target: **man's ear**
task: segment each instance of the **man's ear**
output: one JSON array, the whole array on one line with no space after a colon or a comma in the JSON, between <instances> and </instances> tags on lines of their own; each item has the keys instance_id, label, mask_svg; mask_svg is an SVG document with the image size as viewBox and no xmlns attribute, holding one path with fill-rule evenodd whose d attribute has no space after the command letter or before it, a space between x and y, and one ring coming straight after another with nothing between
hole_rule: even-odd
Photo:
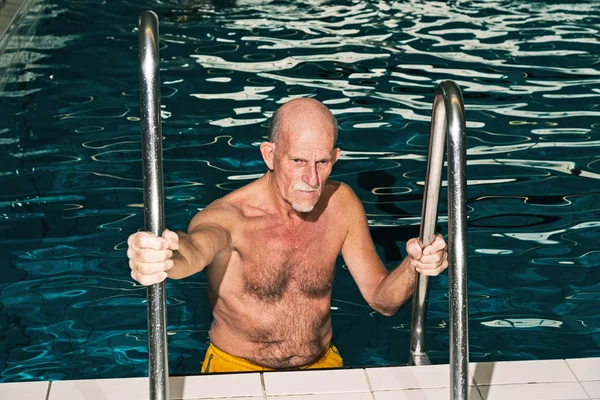
<instances>
[{"instance_id":1,"label":"man's ear","mask_svg":"<svg viewBox=\"0 0 600 400\"><path fill-rule=\"evenodd\" d=\"M340 148L336 148L334 149L333 160L333 164L338 160L341 154L341 152Z\"/></svg>"},{"instance_id":2,"label":"man's ear","mask_svg":"<svg viewBox=\"0 0 600 400\"><path fill-rule=\"evenodd\" d=\"M260 145L260 150L264 161L268 168L271 172L274 168L274 164L275 152L276 145L274 143L270 142L262 142Z\"/></svg>"}]
</instances>

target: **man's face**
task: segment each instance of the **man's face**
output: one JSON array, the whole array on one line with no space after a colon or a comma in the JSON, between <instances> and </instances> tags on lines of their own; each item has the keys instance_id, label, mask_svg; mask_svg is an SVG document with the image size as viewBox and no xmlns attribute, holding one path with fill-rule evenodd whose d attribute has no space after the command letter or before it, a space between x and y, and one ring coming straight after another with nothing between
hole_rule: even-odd
<instances>
[{"instance_id":1,"label":"man's face","mask_svg":"<svg viewBox=\"0 0 600 400\"><path fill-rule=\"evenodd\" d=\"M278 187L283 198L298 212L310 212L318 201L333 165L339 156L340 150L334 147L333 128L329 128L330 132L306 127L293 126L285 129L296 129L296 132L282 132L276 147L273 173Z\"/></svg>"}]
</instances>

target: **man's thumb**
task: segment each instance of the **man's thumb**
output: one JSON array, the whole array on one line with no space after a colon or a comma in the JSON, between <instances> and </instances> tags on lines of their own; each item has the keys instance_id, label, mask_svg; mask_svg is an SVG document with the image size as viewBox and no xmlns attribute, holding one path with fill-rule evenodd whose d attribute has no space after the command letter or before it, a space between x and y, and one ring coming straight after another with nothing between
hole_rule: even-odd
<instances>
[{"instance_id":1,"label":"man's thumb","mask_svg":"<svg viewBox=\"0 0 600 400\"><path fill-rule=\"evenodd\" d=\"M179 242L177 234L174 232L166 229L163 233L163 237L167 240L169 247L169 249L174 250L178 250L179 246Z\"/></svg>"},{"instance_id":2,"label":"man's thumb","mask_svg":"<svg viewBox=\"0 0 600 400\"><path fill-rule=\"evenodd\" d=\"M420 260L422 256L423 252L422 251L422 247L419 242L419 239L415 238L412 238L407 244L407 251L410 256L415 260Z\"/></svg>"}]
</instances>

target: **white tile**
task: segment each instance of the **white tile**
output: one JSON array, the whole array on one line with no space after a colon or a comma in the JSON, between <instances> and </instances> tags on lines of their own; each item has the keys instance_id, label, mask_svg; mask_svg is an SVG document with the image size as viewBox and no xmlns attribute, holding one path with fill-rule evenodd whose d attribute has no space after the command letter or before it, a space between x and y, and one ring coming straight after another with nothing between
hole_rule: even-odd
<instances>
[{"instance_id":1,"label":"white tile","mask_svg":"<svg viewBox=\"0 0 600 400\"><path fill-rule=\"evenodd\" d=\"M211 398L211 400L264 400L264 396L258 397L240 397L234 396L236 397L225 397ZM208 400L205 398L201 398L203 399L189 399L192 400ZM170 400L174 400L176 399L170 398Z\"/></svg>"},{"instance_id":2,"label":"white tile","mask_svg":"<svg viewBox=\"0 0 600 400\"><path fill-rule=\"evenodd\" d=\"M564 360L541 360L539 361L516 361L504 362L482 363L474 363L474 379L477 385L521 383L565 382L577 381L576 378L569 368Z\"/></svg>"},{"instance_id":3,"label":"white tile","mask_svg":"<svg viewBox=\"0 0 600 400\"><path fill-rule=\"evenodd\" d=\"M19 382L17 383L4 383L0 384L0 399L16 399L39 400L45 400L48 390L49 382Z\"/></svg>"},{"instance_id":4,"label":"white tile","mask_svg":"<svg viewBox=\"0 0 600 400\"><path fill-rule=\"evenodd\" d=\"M430 388L428 389L415 389L396 391L397 390L391 391L373 392L375 400L448 400L450 397L450 388ZM468 397L469 400L482 400L480 395L475 387L470 387Z\"/></svg>"},{"instance_id":5,"label":"white tile","mask_svg":"<svg viewBox=\"0 0 600 400\"><path fill-rule=\"evenodd\" d=\"M566 361L576 376L580 381L600 380L600 358L582 358L580 359L567 359Z\"/></svg>"},{"instance_id":6,"label":"white tile","mask_svg":"<svg viewBox=\"0 0 600 400\"><path fill-rule=\"evenodd\" d=\"M533 399L540 400L576 400L589 398L579 383L579 382L561 382L557 383L541 383L519 384L483 386L478 386L483 398L487 400L529 400Z\"/></svg>"},{"instance_id":7,"label":"white tile","mask_svg":"<svg viewBox=\"0 0 600 400\"><path fill-rule=\"evenodd\" d=\"M148 398L149 387L148 378L126 378L122 379L81 380L59 381L52 382L50 393L49 400L62 400L66 399L73 400L104 400L108 399L115 400L142 400Z\"/></svg>"},{"instance_id":8,"label":"white tile","mask_svg":"<svg viewBox=\"0 0 600 400\"><path fill-rule=\"evenodd\" d=\"M589 396L589 397L594 398L600 398L600 381L585 381L580 383L582 384L582 385Z\"/></svg>"},{"instance_id":9,"label":"white tile","mask_svg":"<svg viewBox=\"0 0 600 400\"><path fill-rule=\"evenodd\" d=\"M217 397L263 397L262 386L260 377L260 373L237 373L233 374L211 374L194 376L178 377L170 377L169 395L170 399L203 399Z\"/></svg>"},{"instance_id":10,"label":"white tile","mask_svg":"<svg viewBox=\"0 0 600 400\"><path fill-rule=\"evenodd\" d=\"M357 392L355 393L335 393L315 395L302 395L280 396L267 396L267 399L274 400L373 400L371 393L361 392Z\"/></svg>"},{"instance_id":11,"label":"white tile","mask_svg":"<svg viewBox=\"0 0 600 400\"><path fill-rule=\"evenodd\" d=\"M370 392L367 380L363 369L340 369L336 370L306 371L270 372L263 372L266 392L268 396L281 395L304 394L339 393L356 392Z\"/></svg>"},{"instance_id":12,"label":"white tile","mask_svg":"<svg viewBox=\"0 0 600 400\"><path fill-rule=\"evenodd\" d=\"M262 398L262 388L259 373L249 374L250 373L238 374L206 375L199 376L175 377L169 377L169 398L174 400L203 399L217 397L255 397ZM66 381L52 382L49 400L62 400L66 399L73 400L149 400L149 379L145 378L110 379L92 380Z\"/></svg>"},{"instance_id":13,"label":"white tile","mask_svg":"<svg viewBox=\"0 0 600 400\"><path fill-rule=\"evenodd\" d=\"M414 366L400 367L366 368L372 390L378 390L417 389L432 388L441 388L450 386L450 372L449 365L443 365ZM472 370L475 368L470 368L470 381L473 385Z\"/></svg>"}]
</instances>

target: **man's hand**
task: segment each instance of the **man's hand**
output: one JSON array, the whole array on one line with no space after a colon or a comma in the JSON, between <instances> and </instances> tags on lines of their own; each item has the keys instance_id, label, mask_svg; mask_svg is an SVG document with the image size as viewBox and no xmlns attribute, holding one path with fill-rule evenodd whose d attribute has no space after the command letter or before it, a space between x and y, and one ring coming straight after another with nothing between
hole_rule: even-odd
<instances>
[{"instance_id":1,"label":"man's hand","mask_svg":"<svg viewBox=\"0 0 600 400\"><path fill-rule=\"evenodd\" d=\"M421 243L417 237L409 240L406 245L406 249L409 257L410 257L410 264L415 270L421 274L429 276L437 276L448 267L448 254L446 250L446 244L442 236L438 234L434 238L432 242L426 246Z\"/></svg>"},{"instance_id":2,"label":"man's hand","mask_svg":"<svg viewBox=\"0 0 600 400\"><path fill-rule=\"evenodd\" d=\"M173 267L174 263L171 259L173 255L173 250L178 250L179 246L179 239L176 233L165 229L161 238L149 232L139 232L131 235L128 239L128 248L127 255L129 259L129 265L131 269L131 277L143 285L147 286L162 282L167 276L166 272Z\"/></svg>"}]
</instances>

